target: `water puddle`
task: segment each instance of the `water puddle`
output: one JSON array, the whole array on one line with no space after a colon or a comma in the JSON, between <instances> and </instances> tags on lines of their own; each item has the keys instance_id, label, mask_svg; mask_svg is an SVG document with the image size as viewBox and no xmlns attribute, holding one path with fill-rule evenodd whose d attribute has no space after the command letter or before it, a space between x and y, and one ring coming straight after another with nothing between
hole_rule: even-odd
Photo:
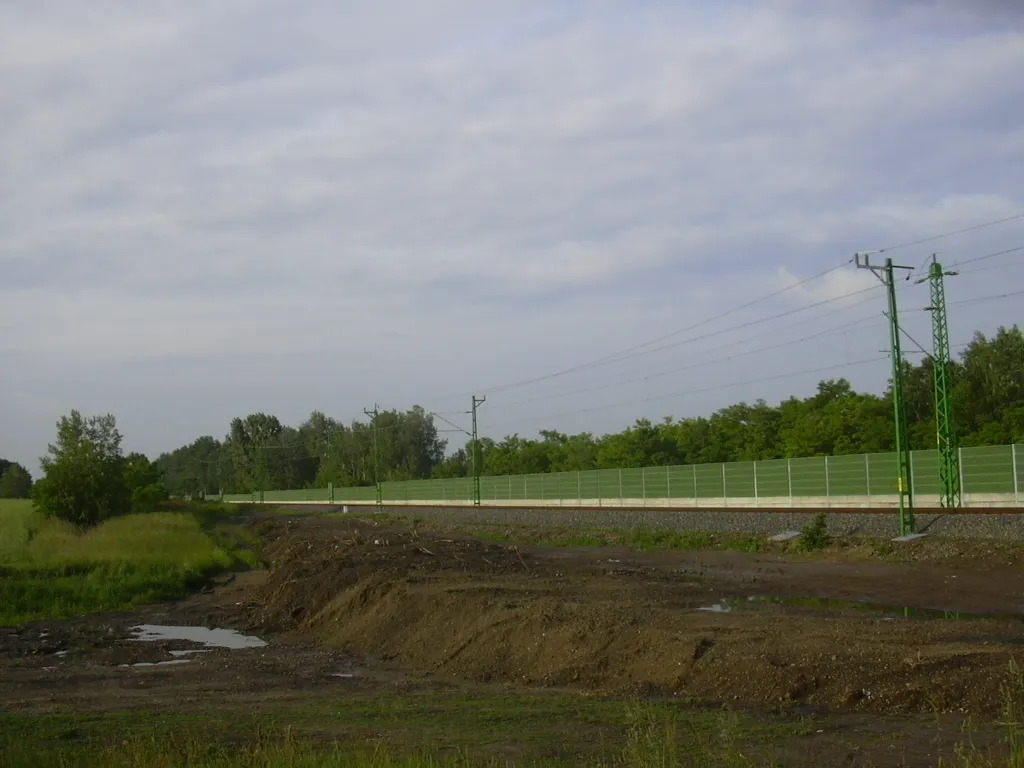
<instances>
[{"instance_id":1,"label":"water puddle","mask_svg":"<svg viewBox=\"0 0 1024 768\"><path fill-rule=\"evenodd\" d=\"M117 665L121 668L159 667L179 665L191 663L191 659L175 659L157 662L139 662L132 664L123 664Z\"/></svg>"},{"instance_id":2,"label":"water puddle","mask_svg":"<svg viewBox=\"0 0 1024 768\"><path fill-rule=\"evenodd\" d=\"M711 605L699 607L698 611L714 613L739 613L768 612L860 616L867 614L882 620L912 619L917 620L969 620L992 619L1024 622L1024 614L990 614L967 612L957 612L933 609L881 605L863 601L822 598L798 598L763 596L752 596L747 598L723 599Z\"/></svg>"},{"instance_id":3,"label":"water puddle","mask_svg":"<svg viewBox=\"0 0 1024 768\"><path fill-rule=\"evenodd\" d=\"M717 603L709 606L705 606L698 608L698 611L716 613L728 613L732 612L732 607L723 601L722 603Z\"/></svg>"},{"instance_id":4,"label":"water puddle","mask_svg":"<svg viewBox=\"0 0 1024 768\"><path fill-rule=\"evenodd\" d=\"M238 649L266 647L267 642L257 637L243 635L235 630L219 629L211 629L204 627L149 625L140 625L132 628L136 634L133 641L146 642L180 640L201 644L207 647L217 648Z\"/></svg>"}]
</instances>

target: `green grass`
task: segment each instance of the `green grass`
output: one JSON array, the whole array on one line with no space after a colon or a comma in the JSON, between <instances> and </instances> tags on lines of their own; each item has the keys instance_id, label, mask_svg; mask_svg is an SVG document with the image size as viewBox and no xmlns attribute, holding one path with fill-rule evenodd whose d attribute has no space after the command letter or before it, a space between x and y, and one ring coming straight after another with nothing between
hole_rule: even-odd
<instances>
[{"instance_id":1,"label":"green grass","mask_svg":"<svg viewBox=\"0 0 1024 768\"><path fill-rule=\"evenodd\" d=\"M254 564L254 557L247 552L240 536L221 531L210 524L210 512L160 512L115 518L83 533L69 524L37 514L29 502L0 502L0 626L12 626L43 618L65 618L97 611L128 609L141 604L183 596L206 580L212 574L243 563Z\"/></svg>"},{"instance_id":2,"label":"green grass","mask_svg":"<svg viewBox=\"0 0 1024 768\"><path fill-rule=\"evenodd\" d=\"M472 766L583 766L629 768L684 766L753 766L773 763L739 758L741 744L790 738L807 733L798 725L768 726L736 714L677 705L613 701L591 701L560 695L473 698L434 693L413 694L411 704L402 703L400 696L355 696L356 702L343 701L246 718L234 723L219 710L207 718L135 712L88 716L35 716L0 713L0 768L19 766L194 766L214 768L290 768L297 766L340 768L468 768Z\"/></svg>"},{"instance_id":3,"label":"green grass","mask_svg":"<svg viewBox=\"0 0 1024 768\"><path fill-rule=\"evenodd\" d=\"M556 692L506 693L471 687L391 691L350 690L338 699L293 698L253 703L227 700L208 711L174 714L159 708L84 714L33 714L0 711L0 768L102 767L289 768L469 768L590 766L594 768L758 768L783 765L806 768L843 764L853 738L858 745L887 747L900 738L902 720L893 721L894 731L878 730L860 737L844 723L833 724L829 716L802 718L784 712L753 714L694 706L685 702L643 702L582 697ZM969 732L955 752L944 738L947 757L932 764L943 768L1022 768L1024 764L1024 728L1019 721L1024 707L1024 677L1014 664L1004 688L1003 744L988 752L972 747Z\"/></svg>"}]
</instances>

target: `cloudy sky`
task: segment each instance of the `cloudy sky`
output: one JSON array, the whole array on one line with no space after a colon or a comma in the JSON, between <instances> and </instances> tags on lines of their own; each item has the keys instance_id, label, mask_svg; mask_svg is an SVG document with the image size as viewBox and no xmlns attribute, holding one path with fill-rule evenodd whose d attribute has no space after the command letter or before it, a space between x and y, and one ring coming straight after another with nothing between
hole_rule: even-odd
<instances>
[{"instance_id":1,"label":"cloudy sky","mask_svg":"<svg viewBox=\"0 0 1024 768\"><path fill-rule=\"evenodd\" d=\"M488 394L480 428L493 436L548 427L600 433L621 429L639 417L702 415L732 402L810 393L819 379L846 375L859 388L881 391L888 376L882 290L874 276L845 266L854 252L885 248L1024 213L1024 6L1015 0L796 0L722 1L447 0L364 3L318 0L220 0L216 3L5 0L0 11L0 455L36 467L60 415L72 409L116 414L128 448L156 455L205 434L223 436L232 417L262 409L296 424L316 408L348 421L372 404L403 409L417 403L459 422L473 392ZM949 286L953 343L1022 320L1022 296L968 301L1024 289L1024 249L968 264ZM918 269L935 250L950 264L1024 245L1024 217L884 253ZM930 347L925 285L900 284L908 333Z\"/></svg>"}]
</instances>

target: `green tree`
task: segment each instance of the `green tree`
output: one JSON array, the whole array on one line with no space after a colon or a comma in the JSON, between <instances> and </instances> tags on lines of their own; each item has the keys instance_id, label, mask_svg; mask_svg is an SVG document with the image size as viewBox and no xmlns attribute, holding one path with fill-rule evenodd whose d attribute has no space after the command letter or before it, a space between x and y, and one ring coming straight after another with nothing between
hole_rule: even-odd
<instances>
[{"instance_id":1,"label":"green tree","mask_svg":"<svg viewBox=\"0 0 1024 768\"><path fill-rule=\"evenodd\" d=\"M155 511L160 503L168 498L168 492L163 482L161 468L141 453L134 452L125 457L123 468L125 485L131 496L132 508L134 512L148 512Z\"/></svg>"},{"instance_id":2,"label":"green tree","mask_svg":"<svg viewBox=\"0 0 1024 768\"><path fill-rule=\"evenodd\" d=\"M163 481L169 493L178 496L209 496L218 494L222 488L235 488L233 465L227 458L222 443L211 436L203 436L193 442L170 453L162 454L155 462L163 474Z\"/></svg>"},{"instance_id":3,"label":"green tree","mask_svg":"<svg viewBox=\"0 0 1024 768\"><path fill-rule=\"evenodd\" d=\"M7 462L7 467L0 472L0 498L13 499L22 499L29 498L33 483L30 473L21 465L16 462Z\"/></svg>"},{"instance_id":4,"label":"green tree","mask_svg":"<svg viewBox=\"0 0 1024 768\"><path fill-rule=\"evenodd\" d=\"M1019 327L1015 326L1009 329L1000 326L994 338L988 339L982 333L977 333L962 355L961 365L955 376L955 390L954 399L963 445L985 445L1010 443L1024 436L1024 335Z\"/></svg>"},{"instance_id":5,"label":"green tree","mask_svg":"<svg viewBox=\"0 0 1024 768\"><path fill-rule=\"evenodd\" d=\"M235 469L239 489L245 492L290 487L276 481L280 479L274 476L281 457L274 452L280 447L280 438L283 426L276 416L256 412L244 418L233 418L230 427L230 433L225 442L227 452Z\"/></svg>"},{"instance_id":6,"label":"green tree","mask_svg":"<svg viewBox=\"0 0 1024 768\"><path fill-rule=\"evenodd\" d=\"M48 455L40 459L45 476L34 486L32 496L35 506L44 514L62 519L82 527L94 525L107 518L127 512L131 507L131 495L125 483L121 439L113 415L84 417L76 409L67 416L61 417L57 425L57 442L48 446Z\"/></svg>"}]
</instances>

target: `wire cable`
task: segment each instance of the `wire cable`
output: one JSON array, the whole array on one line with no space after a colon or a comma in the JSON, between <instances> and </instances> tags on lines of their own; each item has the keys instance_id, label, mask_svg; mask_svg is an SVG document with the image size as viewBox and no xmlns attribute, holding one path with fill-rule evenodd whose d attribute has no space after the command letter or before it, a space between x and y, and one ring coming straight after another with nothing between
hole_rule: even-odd
<instances>
[{"instance_id":1,"label":"wire cable","mask_svg":"<svg viewBox=\"0 0 1024 768\"><path fill-rule=\"evenodd\" d=\"M739 386L783 379L857 366L888 359L888 355L880 357L876 357L850 362L746 380L726 383L708 387L625 401L599 406L562 412L539 417L514 420L518 422L551 421L564 416L595 412L630 405L652 402ZM511 423L510 419L496 424Z\"/></svg>"},{"instance_id":2,"label":"wire cable","mask_svg":"<svg viewBox=\"0 0 1024 768\"><path fill-rule=\"evenodd\" d=\"M712 338L792 315L859 295L874 291L878 291L884 287L879 284L807 305L782 312L770 316L749 321L733 326L657 347L636 352L628 356L609 361L599 365L606 365L623 362L647 355L678 347L695 342ZM505 391L501 389L497 391Z\"/></svg>"},{"instance_id":3,"label":"wire cable","mask_svg":"<svg viewBox=\"0 0 1024 768\"><path fill-rule=\"evenodd\" d=\"M960 305L988 301L992 301L1022 295L1024 295L1024 290L989 296L958 300L949 302L946 303L949 305Z\"/></svg>"},{"instance_id":4,"label":"wire cable","mask_svg":"<svg viewBox=\"0 0 1024 768\"><path fill-rule=\"evenodd\" d=\"M926 243L960 234L985 228L1018 219L1024 218L1024 211L1001 219L986 222L961 229L945 233L887 247L873 251L870 253L884 253Z\"/></svg>"},{"instance_id":5,"label":"wire cable","mask_svg":"<svg viewBox=\"0 0 1024 768\"><path fill-rule=\"evenodd\" d=\"M969 264L1024 250L1024 245L1004 250L965 260L959 260L954 263L954 267L958 267Z\"/></svg>"},{"instance_id":6,"label":"wire cable","mask_svg":"<svg viewBox=\"0 0 1024 768\"><path fill-rule=\"evenodd\" d=\"M798 338L766 346L744 352L690 364L642 376L619 380L589 387L569 391L543 395L532 398L501 403L509 407L597 391L632 383L647 381L680 372L702 368L706 366L730 361L812 340L827 335L850 330L850 323L844 324Z\"/></svg>"}]
</instances>

